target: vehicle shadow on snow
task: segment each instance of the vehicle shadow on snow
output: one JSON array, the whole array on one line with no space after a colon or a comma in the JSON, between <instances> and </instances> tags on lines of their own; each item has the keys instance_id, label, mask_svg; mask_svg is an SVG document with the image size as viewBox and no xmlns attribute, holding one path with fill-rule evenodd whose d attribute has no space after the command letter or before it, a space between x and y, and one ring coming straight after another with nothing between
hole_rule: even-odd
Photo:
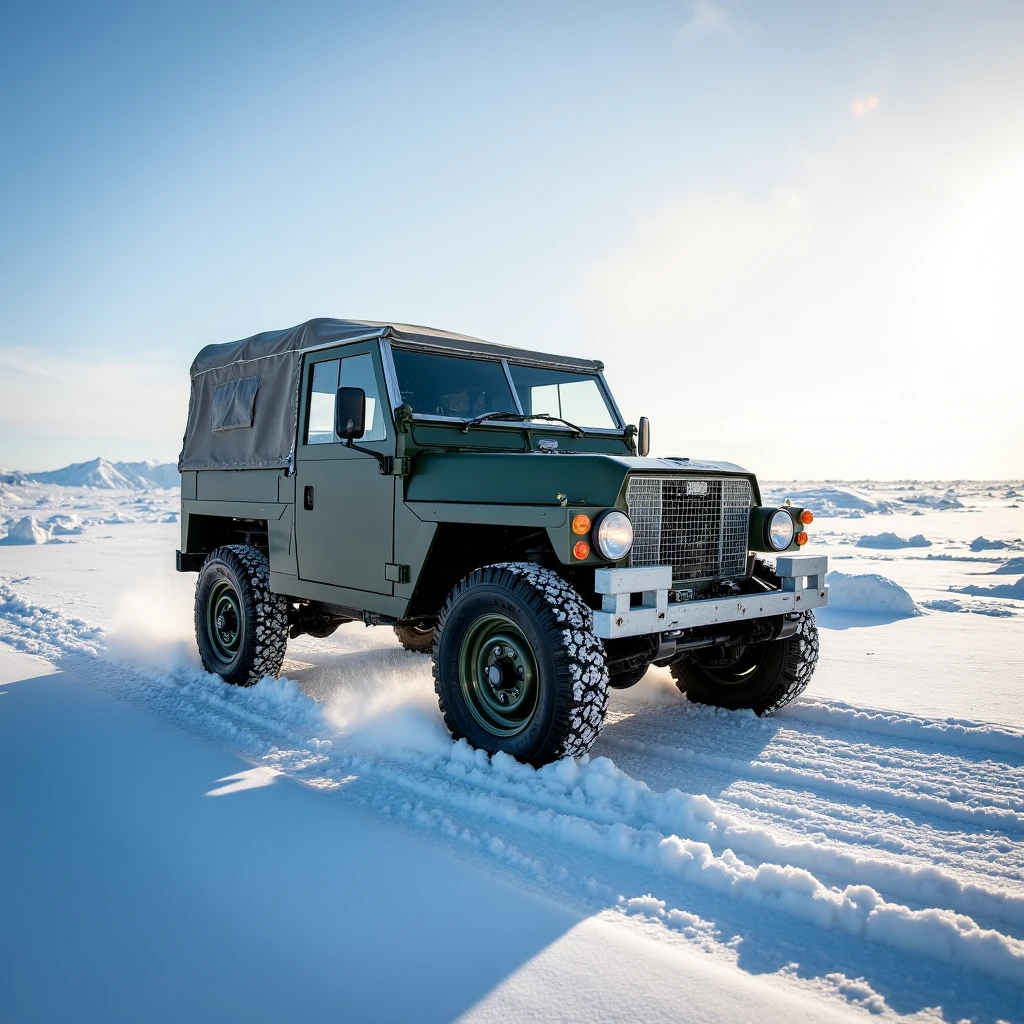
<instances>
[{"instance_id":1,"label":"vehicle shadow on snow","mask_svg":"<svg viewBox=\"0 0 1024 1024\"><path fill-rule=\"evenodd\" d=\"M820 629L841 630L871 627L888 624L916 616L901 612L872 613L831 608L815 609L815 620Z\"/></svg>"},{"instance_id":2,"label":"vehicle shadow on snow","mask_svg":"<svg viewBox=\"0 0 1024 1024\"><path fill-rule=\"evenodd\" d=\"M67 658L54 674L0 681L0 774L10 784L0 787L0 818L19 842L0 844L0 876L19 879L0 899L3 915L1 996L10 1020L67 1019L137 1020L142 1006L151 1020L215 1019L354 1020L450 1021L465 1012L579 923L580 913L548 901L528 899L515 887L415 839L402 839L357 808L338 809L321 795L273 773L90 686L78 672L84 659ZM501 921L501 943L466 942L467 931L478 921Z\"/></svg>"}]
</instances>

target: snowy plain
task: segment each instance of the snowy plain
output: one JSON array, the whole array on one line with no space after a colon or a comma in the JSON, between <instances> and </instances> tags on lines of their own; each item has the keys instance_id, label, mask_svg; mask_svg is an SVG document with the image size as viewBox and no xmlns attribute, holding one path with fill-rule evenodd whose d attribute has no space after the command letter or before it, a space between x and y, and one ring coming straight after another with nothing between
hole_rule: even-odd
<instances>
[{"instance_id":1,"label":"snowy plain","mask_svg":"<svg viewBox=\"0 0 1024 1024\"><path fill-rule=\"evenodd\" d=\"M401 651L389 629L348 625L329 638L291 641L282 679L238 690L201 671L191 631L192 576L173 572L178 492L151 487L128 489L105 468L86 466L93 488L0 474L0 912L0 1002L10 1020L346 1019L351 1020L825 1020L835 1018L1024 1020L1024 575L1024 485L1014 483L775 483L765 493L815 509L810 550L830 555L832 606L818 615L823 655L807 693L774 719L688 704L661 668L612 698L608 723L590 757L535 770L452 743L438 716L427 658Z\"/></svg>"}]
</instances>

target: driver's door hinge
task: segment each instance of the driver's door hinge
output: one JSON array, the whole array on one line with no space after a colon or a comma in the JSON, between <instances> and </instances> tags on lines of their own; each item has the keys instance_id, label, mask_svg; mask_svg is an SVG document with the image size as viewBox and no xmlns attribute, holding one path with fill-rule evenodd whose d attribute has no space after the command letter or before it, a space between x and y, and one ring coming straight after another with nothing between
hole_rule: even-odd
<instances>
[{"instance_id":1,"label":"driver's door hinge","mask_svg":"<svg viewBox=\"0 0 1024 1024\"><path fill-rule=\"evenodd\" d=\"M410 577L410 568L408 564L385 563L385 580L395 583L404 584L408 584Z\"/></svg>"}]
</instances>

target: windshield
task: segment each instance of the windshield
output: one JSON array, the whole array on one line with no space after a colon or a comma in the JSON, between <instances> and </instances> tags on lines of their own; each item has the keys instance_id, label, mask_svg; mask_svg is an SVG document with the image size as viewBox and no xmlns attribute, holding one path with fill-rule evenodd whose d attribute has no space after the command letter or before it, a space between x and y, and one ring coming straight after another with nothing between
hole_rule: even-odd
<instances>
[{"instance_id":1,"label":"windshield","mask_svg":"<svg viewBox=\"0 0 1024 1024\"><path fill-rule=\"evenodd\" d=\"M598 381L595 376L547 368L521 366L510 363L510 372L525 415L546 414L569 421L582 427L614 429L617 425Z\"/></svg>"},{"instance_id":2,"label":"windshield","mask_svg":"<svg viewBox=\"0 0 1024 1024\"><path fill-rule=\"evenodd\" d=\"M415 413L469 419L492 413L515 413L519 411L502 364L497 361L392 348L392 353L402 399ZM509 369L524 415L544 415L566 420L581 427L615 429L618 425L597 376L548 368L510 364Z\"/></svg>"},{"instance_id":3,"label":"windshield","mask_svg":"<svg viewBox=\"0 0 1024 1024\"><path fill-rule=\"evenodd\" d=\"M409 351L396 348L392 351L402 399L417 413L469 419L490 412L518 412L517 408L502 366L500 362Z\"/></svg>"}]
</instances>

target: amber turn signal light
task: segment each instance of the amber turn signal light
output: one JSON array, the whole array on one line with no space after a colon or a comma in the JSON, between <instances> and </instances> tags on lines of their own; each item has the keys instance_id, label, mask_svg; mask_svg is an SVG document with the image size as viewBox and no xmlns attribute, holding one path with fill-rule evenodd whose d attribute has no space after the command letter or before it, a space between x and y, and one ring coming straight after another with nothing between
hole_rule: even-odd
<instances>
[{"instance_id":1,"label":"amber turn signal light","mask_svg":"<svg viewBox=\"0 0 1024 1024\"><path fill-rule=\"evenodd\" d=\"M813 513L809 510L803 510L800 516L800 520L804 525L808 525L812 523L814 519Z\"/></svg>"},{"instance_id":2,"label":"amber turn signal light","mask_svg":"<svg viewBox=\"0 0 1024 1024\"><path fill-rule=\"evenodd\" d=\"M576 559L583 560L589 556L590 552L590 545L585 541L580 540L573 546L573 554Z\"/></svg>"},{"instance_id":3,"label":"amber turn signal light","mask_svg":"<svg viewBox=\"0 0 1024 1024\"><path fill-rule=\"evenodd\" d=\"M591 519L585 514L576 514L572 520L572 532L578 535L584 535L591 529Z\"/></svg>"},{"instance_id":4,"label":"amber turn signal light","mask_svg":"<svg viewBox=\"0 0 1024 1024\"><path fill-rule=\"evenodd\" d=\"M801 546L806 544L808 540L808 535L805 531L801 531L797 534L795 539L798 546Z\"/></svg>"}]
</instances>

